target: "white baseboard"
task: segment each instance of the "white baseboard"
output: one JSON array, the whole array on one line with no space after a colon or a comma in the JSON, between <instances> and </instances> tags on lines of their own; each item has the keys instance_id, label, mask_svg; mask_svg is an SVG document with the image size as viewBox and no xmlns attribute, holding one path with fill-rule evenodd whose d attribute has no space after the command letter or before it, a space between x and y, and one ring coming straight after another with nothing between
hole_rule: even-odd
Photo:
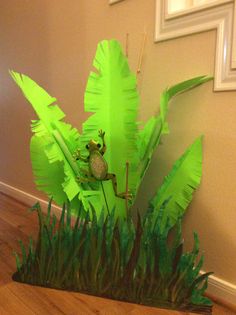
<instances>
[{"instance_id":1,"label":"white baseboard","mask_svg":"<svg viewBox=\"0 0 236 315\"><path fill-rule=\"evenodd\" d=\"M227 303L231 304L236 307L236 285L226 281L213 275L209 277L208 288L207 292L211 295L224 301ZM15 187L9 185L0 181L0 191L30 206L34 205L38 200L42 207L42 209L46 211L48 202L35 196L30 194ZM55 214L60 214L61 208L55 205L52 205L52 209Z\"/></svg>"},{"instance_id":2,"label":"white baseboard","mask_svg":"<svg viewBox=\"0 0 236 315\"><path fill-rule=\"evenodd\" d=\"M208 293L212 296L217 298L228 304L232 305L232 306L236 307L236 285L235 285L216 276L213 275L209 277L207 293Z\"/></svg>"},{"instance_id":3,"label":"white baseboard","mask_svg":"<svg viewBox=\"0 0 236 315\"><path fill-rule=\"evenodd\" d=\"M46 212L48 204L48 201L42 199L30 194L15 187L9 185L5 183L0 181L0 191L9 196L14 198L27 205L29 205L29 207L33 206L36 202L40 202L41 207L44 212ZM56 204L52 204L52 212L56 214L54 215L60 215L61 211L61 209L60 207L55 205Z\"/></svg>"}]
</instances>

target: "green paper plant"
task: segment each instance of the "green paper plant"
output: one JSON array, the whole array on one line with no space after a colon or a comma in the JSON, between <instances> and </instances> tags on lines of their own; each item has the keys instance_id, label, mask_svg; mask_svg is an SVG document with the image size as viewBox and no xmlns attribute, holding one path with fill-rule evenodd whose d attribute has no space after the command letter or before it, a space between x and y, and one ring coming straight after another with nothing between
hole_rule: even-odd
<instances>
[{"instance_id":1,"label":"green paper plant","mask_svg":"<svg viewBox=\"0 0 236 315\"><path fill-rule=\"evenodd\" d=\"M117 178L118 190L122 192L126 191L126 162L129 162L128 187L133 196L128 208L134 203L141 182L150 163L153 152L159 143L162 134L168 133L168 124L166 120L169 101L176 95L206 82L212 78L202 76L183 82L165 90L161 95L160 104L160 114L152 117L142 128L138 129L139 122L137 121L139 100L136 83L136 76L130 72L127 60L123 53L119 43L114 40L99 43L93 65L98 72L90 72L85 93L85 111L94 113L83 123L83 130L82 134L63 121L65 116L56 103L56 98L50 96L47 92L28 77L12 71L11 75L33 107L39 119L31 122L34 135L31 140L30 150L33 170L37 187L44 192L57 203L62 206L64 202L70 201L73 209L77 209L80 200L87 211L91 204L98 212L103 207L110 210L116 208L116 215L125 216L127 211L127 202L115 196L111 181L103 182L104 194L101 182L91 183L81 183L76 179L83 176L83 170L86 166L84 162L75 160L73 156L78 147L84 157L88 155L87 145L91 139L98 139L98 131L102 128L106 133L106 141L107 149L104 156L108 164L109 172L115 174ZM188 174L195 177L200 174ZM196 184L199 180L193 179Z\"/></svg>"},{"instance_id":2,"label":"green paper plant","mask_svg":"<svg viewBox=\"0 0 236 315\"><path fill-rule=\"evenodd\" d=\"M30 146L32 165L37 187L46 193L50 199L63 207L61 217L58 223L55 216L51 217L51 200L48 209L48 213L45 218L38 203L32 210L37 210L39 219L39 234L35 245L31 238L28 251L21 242L22 261L16 253L17 270L13 279L23 282L57 288L80 291L112 298L145 304L207 313L211 311L211 302L202 295L206 291L209 273L198 276L203 263L203 256L197 261L199 250L198 237L194 235L194 250L190 253L183 253L183 243L181 235L181 222L184 212L191 201L193 193L200 183L202 172L202 137L198 138L175 163L170 173L150 202L147 210L143 217L138 216L137 225L133 221L130 210L134 203L142 180L148 168L154 151L160 142L161 136L169 132L167 117L169 102L174 96L211 80L208 76L201 76L182 82L167 89L162 94L160 100L160 113L152 117L144 124L137 121L139 100L136 84L136 78L131 72L118 41L112 40L99 43L94 62L95 72L90 73L85 93L85 110L93 114L83 123L82 134L64 121L65 114L59 108L54 98L27 76L11 71L11 75L33 107L39 119L32 122L33 135ZM95 150L97 160L92 160L102 167L107 163L109 173L116 179L118 192L125 192L125 199L118 198L114 191L115 182L110 180L83 180L86 173L91 172L92 167L86 156L91 157L91 146L98 146L99 130L102 139L105 130L106 153ZM169 245L169 236L173 229L175 232L174 242ZM128 199L128 193L132 193L132 199ZM73 214L75 222L70 221Z\"/></svg>"}]
</instances>

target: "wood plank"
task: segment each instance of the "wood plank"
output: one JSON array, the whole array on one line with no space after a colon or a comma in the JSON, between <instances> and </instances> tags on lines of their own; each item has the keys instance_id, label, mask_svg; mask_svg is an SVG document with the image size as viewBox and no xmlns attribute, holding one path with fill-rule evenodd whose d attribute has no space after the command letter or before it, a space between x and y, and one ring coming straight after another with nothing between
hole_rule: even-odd
<instances>
[{"instance_id":1,"label":"wood plank","mask_svg":"<svg viewBox=\"0 0 236 315\"><path fill-rule=\"evenodd\" d=\"M151 307L145 307L137 304L121 302L88 295L73 293L81 302L89 304L95 304L98 309L102 311L98 314L106 315L114 314L122 314L139 315L144 314L140 312L145 310L145 311L145 315L178 315L183 314L187 315L192 313L185 313L177 311L172 311L168 310Z\"/></svg>"},{"instance_id":2,"label":"wood plank","mask_svg":"<svg viewBox=\"0 0 236 315\"><path fill-rule=\"evenodd\" d=\"M19 283L13 282L8 285L8 289L33 311L36 314L58 315L65 314L57 305L57 303L55 303L55 299L53 302L49 297L45 293L43 288L39 288L28 285L26 285Z\"/></svg>"},{"instance_id":3,"label":"wood plank","mask_svg":"<svg viewBox=\"0 0 236 315\"><path fill-rule=\"evenodd\" d=\"M52 314L58 315L62 314L71 315L126 315L172 315L191 314L181 312L148 307L96 297L78 293L44 288L13 282L11 278L16 269L15 263L15 259L12 254L13 250L19 250L18 239L22 239L27 245L30 233L36 238L38 232L37 221L37 213L27 213L28 206L20 203L2 194L1 193L0 206L0 314L3 315L36 315ZM236 315L236 313L216 304L213 310L213 315Z\"/></svg>"},{"instance_id":4,"label":"wood plank","mask_svg":"<svg viewBox=\"0 0 236 315\"><path fill-rule=\"evenodd\" d=\"M4 286L0 288L0 299L1 311L1 315L5 314L10 315L35 315L35 312L28 307L24 302L22 302L20 298L11 292L8 286Z\"/></svg>"}]
</instances>

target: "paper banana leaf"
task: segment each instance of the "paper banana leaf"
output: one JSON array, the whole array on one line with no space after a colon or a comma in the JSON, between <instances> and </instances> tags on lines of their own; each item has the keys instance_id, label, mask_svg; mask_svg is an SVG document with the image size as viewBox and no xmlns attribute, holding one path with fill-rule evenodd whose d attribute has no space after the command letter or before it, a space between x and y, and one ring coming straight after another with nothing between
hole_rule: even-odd
<instances>
[{"instance_id":1,"label":"paper banana leaf","mask_svg":"<svg viewBox=\"0 0 236 315\"><path fill-rule=\"evenodd\" d=\"M175 163L171 171L164 181L162 185L151 202L152 208L157 217L163 203L168 199L169 200L165 208L165 211L162 220L160 224L160 229L163 230L168 222L170 228L175 225L178 220L184 213L190 202L191 202L193 193L196 189L199 186L202 174L202 137L198 137L195 141L186 151Z\"/></svg>"},{"instance_id":2,"label":"paper banana leaf","mask_svg":"<svg viewBox=\"0 0 236 315\"><path fill-rule=\"evenodd\" d=\"M105 138L107 150L104 156L108 164L108 172L116 175L118 192L124 192L126 188L126 161L129 161L129 188L134 194L137 183L137 173L138 161L137 139L138 133L137 122L137 118L139 98L136 87L136 77L130 71L126 57L123 54L119 43L114 40L104 41L99 43L94 61L94 66L97 72L91 72L89 76L85 94L85 111L93 113L83 125L83 132L80 138L80 146L83 150L82 152L85 156L89 154L85 148L90 139L99 140L97 131L101 129L105 131ZM112 188L111 180L103 183L106 197L110 210L115 206L118 213L124 216L126 209L124 200L116 197ZM101 192L101 202L105 202Z\"/></svg>"},{"instance_id":3,"label":"paper banana leaf","mask_svg":"<svg viewBox=\"0 0 236 315\"><path fill-rule=\"evenodd\" d=\"M53 197L56 202L60 205L68 200L75 204L80 199L83 203L86 209L88 209L88 202L85 198L91 191L84 191L82 187L77 183L76 178L80 173L78 164L74 160L72 155L78 147L79 132L61 120L66 116L56 104L56 99L50 96L46 91L27 76L11 71L10 74L20 88L27 99L30 102L39 118L39 120L32 121L32 130L34 133L31 143L31 157L34 175L36 179L36 183L38 188L46 193L49 197Z\"/></svg>"},{"instance_id":4,"label":"paper banana leaf","mask_svg":"<svg viewBox=\"0 0 236 315\"><path fill-rule=\"evenodd\" d=\"M106 132L105 138L107 149L105 156L108 166L108 172L116 175L118 192L124 192L126 188L126 162L129 162L128 187L133 196L133 200L129 203L129 207L134 201L139 187L151 160L153 152L160 141L161 135L168 132L168 125L166 121L169 100L175 95L201 84L211 79L203 76L179 83L163 92L160 102L160 114L150 118L142 130L138 130L137 118L139 99L136 84L136 77L131 72L126 58L123 54L119 43L114 40L99 43L94 62L95 72L90 73L85 93L85 111L93 113L83 125L83 134L79 136L78 131L62 121L65 115L56 104L56 99L50 96L47 92L28 77L12 71L11 75L37 113L39 120L32 121L32 130L35 134L31 143L31 158L37 187L47 193L49 197L53 196L54 200L61 205L66 198L72 201L80 199L87 210L90 204L99 212L103 206L111 211L115 207L118 215L125 215L127 206L125 201L115 196L111 181L83 184L79 184L76 179L78 175L82 177L81 166L83 162L74 161L72 155L78 147L86 157L89 153L85 148L90 139L99 140L97 132L101 129Z\"/></svg>"},{"instance_id":5,"label":"paper banana leaf","mask_svg":"<svg viewBox=\"0 0 236 315\"><path fill-rule=\"evenodd\" d=\"M139 152L140 156L139 173L140 174L139 181L137 184L137 189L141 182L147 170L151 160L154 151L160 142L161 135L169 133L169 129L168 124L166 120L168 111L169 103L172 97L176 95L198 86L212 79L212 77L200 76L177 84L167 89L161 94L160 101L160 111L159 115L154 116L149 119L144 128L140 130L139 134L138 143Z\"/></svg>"},{"instance_id":6,"label":"paper banana leaf","mask_svg":"<svg viewBox=\"0 0 236 315\"><path fill-rule=\"evenodd\" d=\"M67 194L63 191L62 186L64 182L64 167L62 161L57 161L53 163L50 163L47 156L45 152L45 141L42 137L38 137L34 135L31 139L30 148L32 166L35 179L35 183L38 189L46 193L49 197L53 197L55 202L60 205L64 203L67 199Z\"/></svg>"}]
</instances>

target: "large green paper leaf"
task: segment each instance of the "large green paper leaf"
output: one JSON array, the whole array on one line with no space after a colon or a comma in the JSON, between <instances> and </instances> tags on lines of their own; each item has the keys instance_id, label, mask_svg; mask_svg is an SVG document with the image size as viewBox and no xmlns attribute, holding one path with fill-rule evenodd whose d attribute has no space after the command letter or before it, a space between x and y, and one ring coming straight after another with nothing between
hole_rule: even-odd
<instances>
[{"instance_id":1,"label":"large green paper leaf","mask_svg":"<svg viewBox=\"0 0 236 315\"><path fill-rule=\"evenodd\" d=\"M32 165L36 185L38 189L46 193L49 197L53 197L53 199L56 203L60 205L64 203L67 199L66 193L62 189L62 185L64 182L64 171L63 162L57 161L53 163L50 163L46 154L45 153L45 141L42 137L38 137L34 135L31 139L30 149Z\"/></svg>"},{"instance_id":2,"label":"large green paper leaf","mask_svg":"<svg viewBox=\"0 0 236 315\"><path fill-rule=\"evenodd\" d=\"M83 132L80 138L80 147L85 150L81 151L85 156L89 154L85 148L90 139L98 140L98 129L106 131L105 138L107 150L104 156L108 163L109 171L117 176L118 192L124 192L126 187L126 161L129 161L129 189L135 194L137 182L137 172L138 160L137 139L138 132L137 123L137 113L139 100L136 85L136 79L135 75L131 73L126 58L123 54L119 43L114 40L99 43L94 61L94 66L98 72L91 72L88 81L85 94L85 111L93 113L83 125ZM110 181L104 183L104 188L110 210L115 206L120 215L124 215L125 211L125 201L115 196ZM101 193L101 202L105 202Z\"/></svg>"},{"instance_id":3,"label":"large green paper leaf","mask_svg":"<svg viewBox=\"0 0 236 315\"><path fill-rule=\"evenodd\" d=\"M184 81L173 86L167 89L161 94L160 101L160 111L159 115L154 116L149 119L144 128L140 130L139 135L138 141L138 145L140 157L139 172L140 176L139 181L137 184L137 189L141 182L147 170L151 160L154 151L160 142L161 135L169 133L169 129L168 124L166 120L170 101L175 95L182 93L200 85L212 79L212 77L203 76L199 76L189 80Z\"/></svg>"},{"instance_id":4,"label":"large green paper leaf","mask_svg":"<svg viewBox=\"0 0 236 315\"><path fill-rule=\"evenodd\" d=\"M151 204L154 209L154 213L157 215L160 210L162 205L165 201L169 199L165 209L160 228L162 231L168 222L169 227L172 227L177 221L184 213L187 207L191 201L193 193L198 186L199 186L202 174L202 137L198 137L195 141L186 151L175 163L171 171L164 181L161 187L157 192L155 196L151 201Z\"/></svg>"},{"instance_id":5,"label":"large green paper leaf","mask_svg":"<svg viewBox=\"0 0 236 315\"><path fill-rule=\"evenodd\" d=\"M55 103L56 99L52 97L40 86L27 76L11 71L10 73L13 78L22 91L26 98L30 102L39 118L39 120L32 121L32 130L35 134L32 139L31 144L31 157L34 174L36 178L36 183L38 188L46 193L49 197L53 197L59 205L69 200L75 205L79 198L83 203L85 208L88 209L88 200L85 198L93 192L84 190L78 183L76 177L80 174L78 163L74 161L72 154L78 147L79 134L77 130L70 125L60 121L66 116Z\"/></svg>"}]
</instances>

